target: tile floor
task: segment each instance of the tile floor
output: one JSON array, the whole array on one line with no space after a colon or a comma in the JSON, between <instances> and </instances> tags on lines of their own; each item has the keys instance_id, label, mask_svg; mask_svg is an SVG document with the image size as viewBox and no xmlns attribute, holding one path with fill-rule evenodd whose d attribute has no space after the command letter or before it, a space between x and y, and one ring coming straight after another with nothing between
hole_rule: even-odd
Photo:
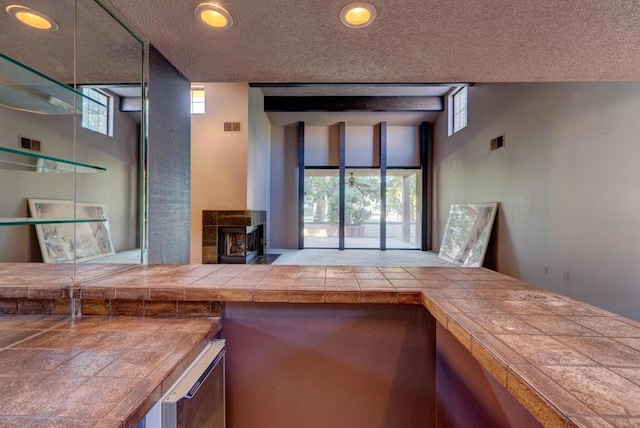
<instances>
[{"instance_id":1,"label":"tile floor","mask_svg":"<svg viewBox=\"0 0 640 428\"><path fill-rule=\"evenodd\" d=\"M437 253L414 250L361 250L351 249L347 250L327 249L306 249L302 250L280 249L271 249L268 254L281 254L272 264L277 265L317 265L326 266L335 265L358 266L401 266L408 267L417 266L440 267L454 267L456 266L439 258Z\"/></svg>"}]
</instances>

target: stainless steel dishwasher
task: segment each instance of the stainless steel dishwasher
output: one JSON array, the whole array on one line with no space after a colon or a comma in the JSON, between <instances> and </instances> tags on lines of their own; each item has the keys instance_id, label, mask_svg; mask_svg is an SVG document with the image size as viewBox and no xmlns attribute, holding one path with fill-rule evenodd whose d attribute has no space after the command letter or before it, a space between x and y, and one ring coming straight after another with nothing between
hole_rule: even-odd
<instances>
[{"instance_id":1,"label":"stainless steel dishwasher","mask_svg":"<svg viewBox=\"0 0 640 428\"><path fill-rule=\"evenodd\" d=\"M208 344L195 360L140 423L137 427L152 428L224 428L226 423L225 418L225 355L226 349L224 340L215 340Z\"/></svg>"}]
</instances>

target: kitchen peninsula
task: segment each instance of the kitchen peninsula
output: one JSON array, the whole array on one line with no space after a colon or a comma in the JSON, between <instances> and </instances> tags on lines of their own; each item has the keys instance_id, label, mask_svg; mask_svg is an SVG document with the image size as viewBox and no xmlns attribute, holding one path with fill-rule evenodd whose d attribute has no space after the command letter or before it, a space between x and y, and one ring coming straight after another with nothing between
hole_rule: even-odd
<instances>
[{"instance_id":1,"label":"kitchen peninsula","mask_svg":"<svg viewBox=\"0 0 640 428\"><path fill-rule=\"evenodd\" d=\"M71 304L64 278L68 278L67 266L2 264L0 270L0 326L3 347L0 352L2 408L0 422L10 424L28 420L34 426L52 426L94 400L91 395L79 397L80 391L100 392L89 386L100 378L98 359L91 361L89 352L97 346L93 332L110 341L109 333L131 334L132 348L170 353L150 366L146 378L137 362L118 358L105 368L126 377L128 370L133 370L146 381L119 394L120 400L111 401L100 426L133 426L159 396L161 389L153 389L149 382L166 387L178 361L184 361L221 327L212 317L225 317L224 305L285 305L310 311L320 307L369 307L382 309L394 306L423 306L434 319L436 335L452 338L502 386L544 426L631 426L640 424L640 323L483 268L467 268L227 265L164 265L135 267L112 276L104 265L105 275L89 282L78 281L75 294L83 315L74 321L58 315ZM75 385L73 376L66 376L53 393L46 391L46 383L30 386L44 390L30 396L27 406L10 408L5 400L12 383L25 376L21 386L25 389L37 366L16 363L15 353L31 349L60 349L56 362L32 361L40 367L73 367L74 358L85 353L87 360L76 369L91 366L82 385ZM85 421L77 420L76 426L98 426Z\"/></svg>"}]
</instances>

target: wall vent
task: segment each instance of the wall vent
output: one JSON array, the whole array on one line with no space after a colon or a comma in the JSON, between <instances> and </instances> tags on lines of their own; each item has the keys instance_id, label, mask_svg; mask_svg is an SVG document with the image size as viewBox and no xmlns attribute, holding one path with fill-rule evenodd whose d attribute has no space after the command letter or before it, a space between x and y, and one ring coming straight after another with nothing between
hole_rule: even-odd
<instances>
[{"instance_id":1,"label":"wall vent","mask_svg":"<svg viewBox=\"0 0 640 428\"><path fill-rule=\"evenodd\" d=\"M241 133L241 122L224 122L223 132L228 133Z\"/></svg>"},{"instance_id":2,"label":"wall vent","mask_svg":"<svg viewBox=\"0 0 640 428\"><path fill-rule=\"evenodd\" d=\"M20 148L36 151L40 152L41 150L41 142L36 140L31 139L24 137L20 137Z\"/></svg>"},{"instance_id":3,"label":"wall vent","mask_svg":"<svg viewBox=\"0 0 640 428\"><path fill-rule=\"evenodd\" d=\"M504 135L501 135L491 140L491 149L492 151L503 147L504 145Z\"/></svg>"}]
</instances>

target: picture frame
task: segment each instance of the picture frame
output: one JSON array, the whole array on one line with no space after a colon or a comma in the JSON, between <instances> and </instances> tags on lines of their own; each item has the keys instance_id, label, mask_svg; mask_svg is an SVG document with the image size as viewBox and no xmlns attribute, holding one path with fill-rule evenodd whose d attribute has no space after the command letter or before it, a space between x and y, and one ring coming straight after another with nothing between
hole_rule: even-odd
<instances>
[{"instance_id":1,"label":"picture frame","mask_svg":"<svg viewBox=\"0 0 640 428\"><path fill-rule=\"evenodd\" d=\"M44 263L84 262L115 254L104 204L98 203L75 203L70 200L28 199L29 210L33 219L40 220L70 220L66 222L36 224L35 228ZM78 219L104 219L104 221L90 222L77 222ZM74 217L74 206L76 214Z\"/></svg>"},{"instance_id":2,"label":"picture frame","mask_svg":"<svg viewBox=\"0 0 640 428\"><path fill-rule=\"evenodd\" d=\"M450 210L439 254L440 258L462 267L482 267L485 257L498 206L498 203L472 203L468 204L452 204Z\"/></svg>"}]
</instances>

